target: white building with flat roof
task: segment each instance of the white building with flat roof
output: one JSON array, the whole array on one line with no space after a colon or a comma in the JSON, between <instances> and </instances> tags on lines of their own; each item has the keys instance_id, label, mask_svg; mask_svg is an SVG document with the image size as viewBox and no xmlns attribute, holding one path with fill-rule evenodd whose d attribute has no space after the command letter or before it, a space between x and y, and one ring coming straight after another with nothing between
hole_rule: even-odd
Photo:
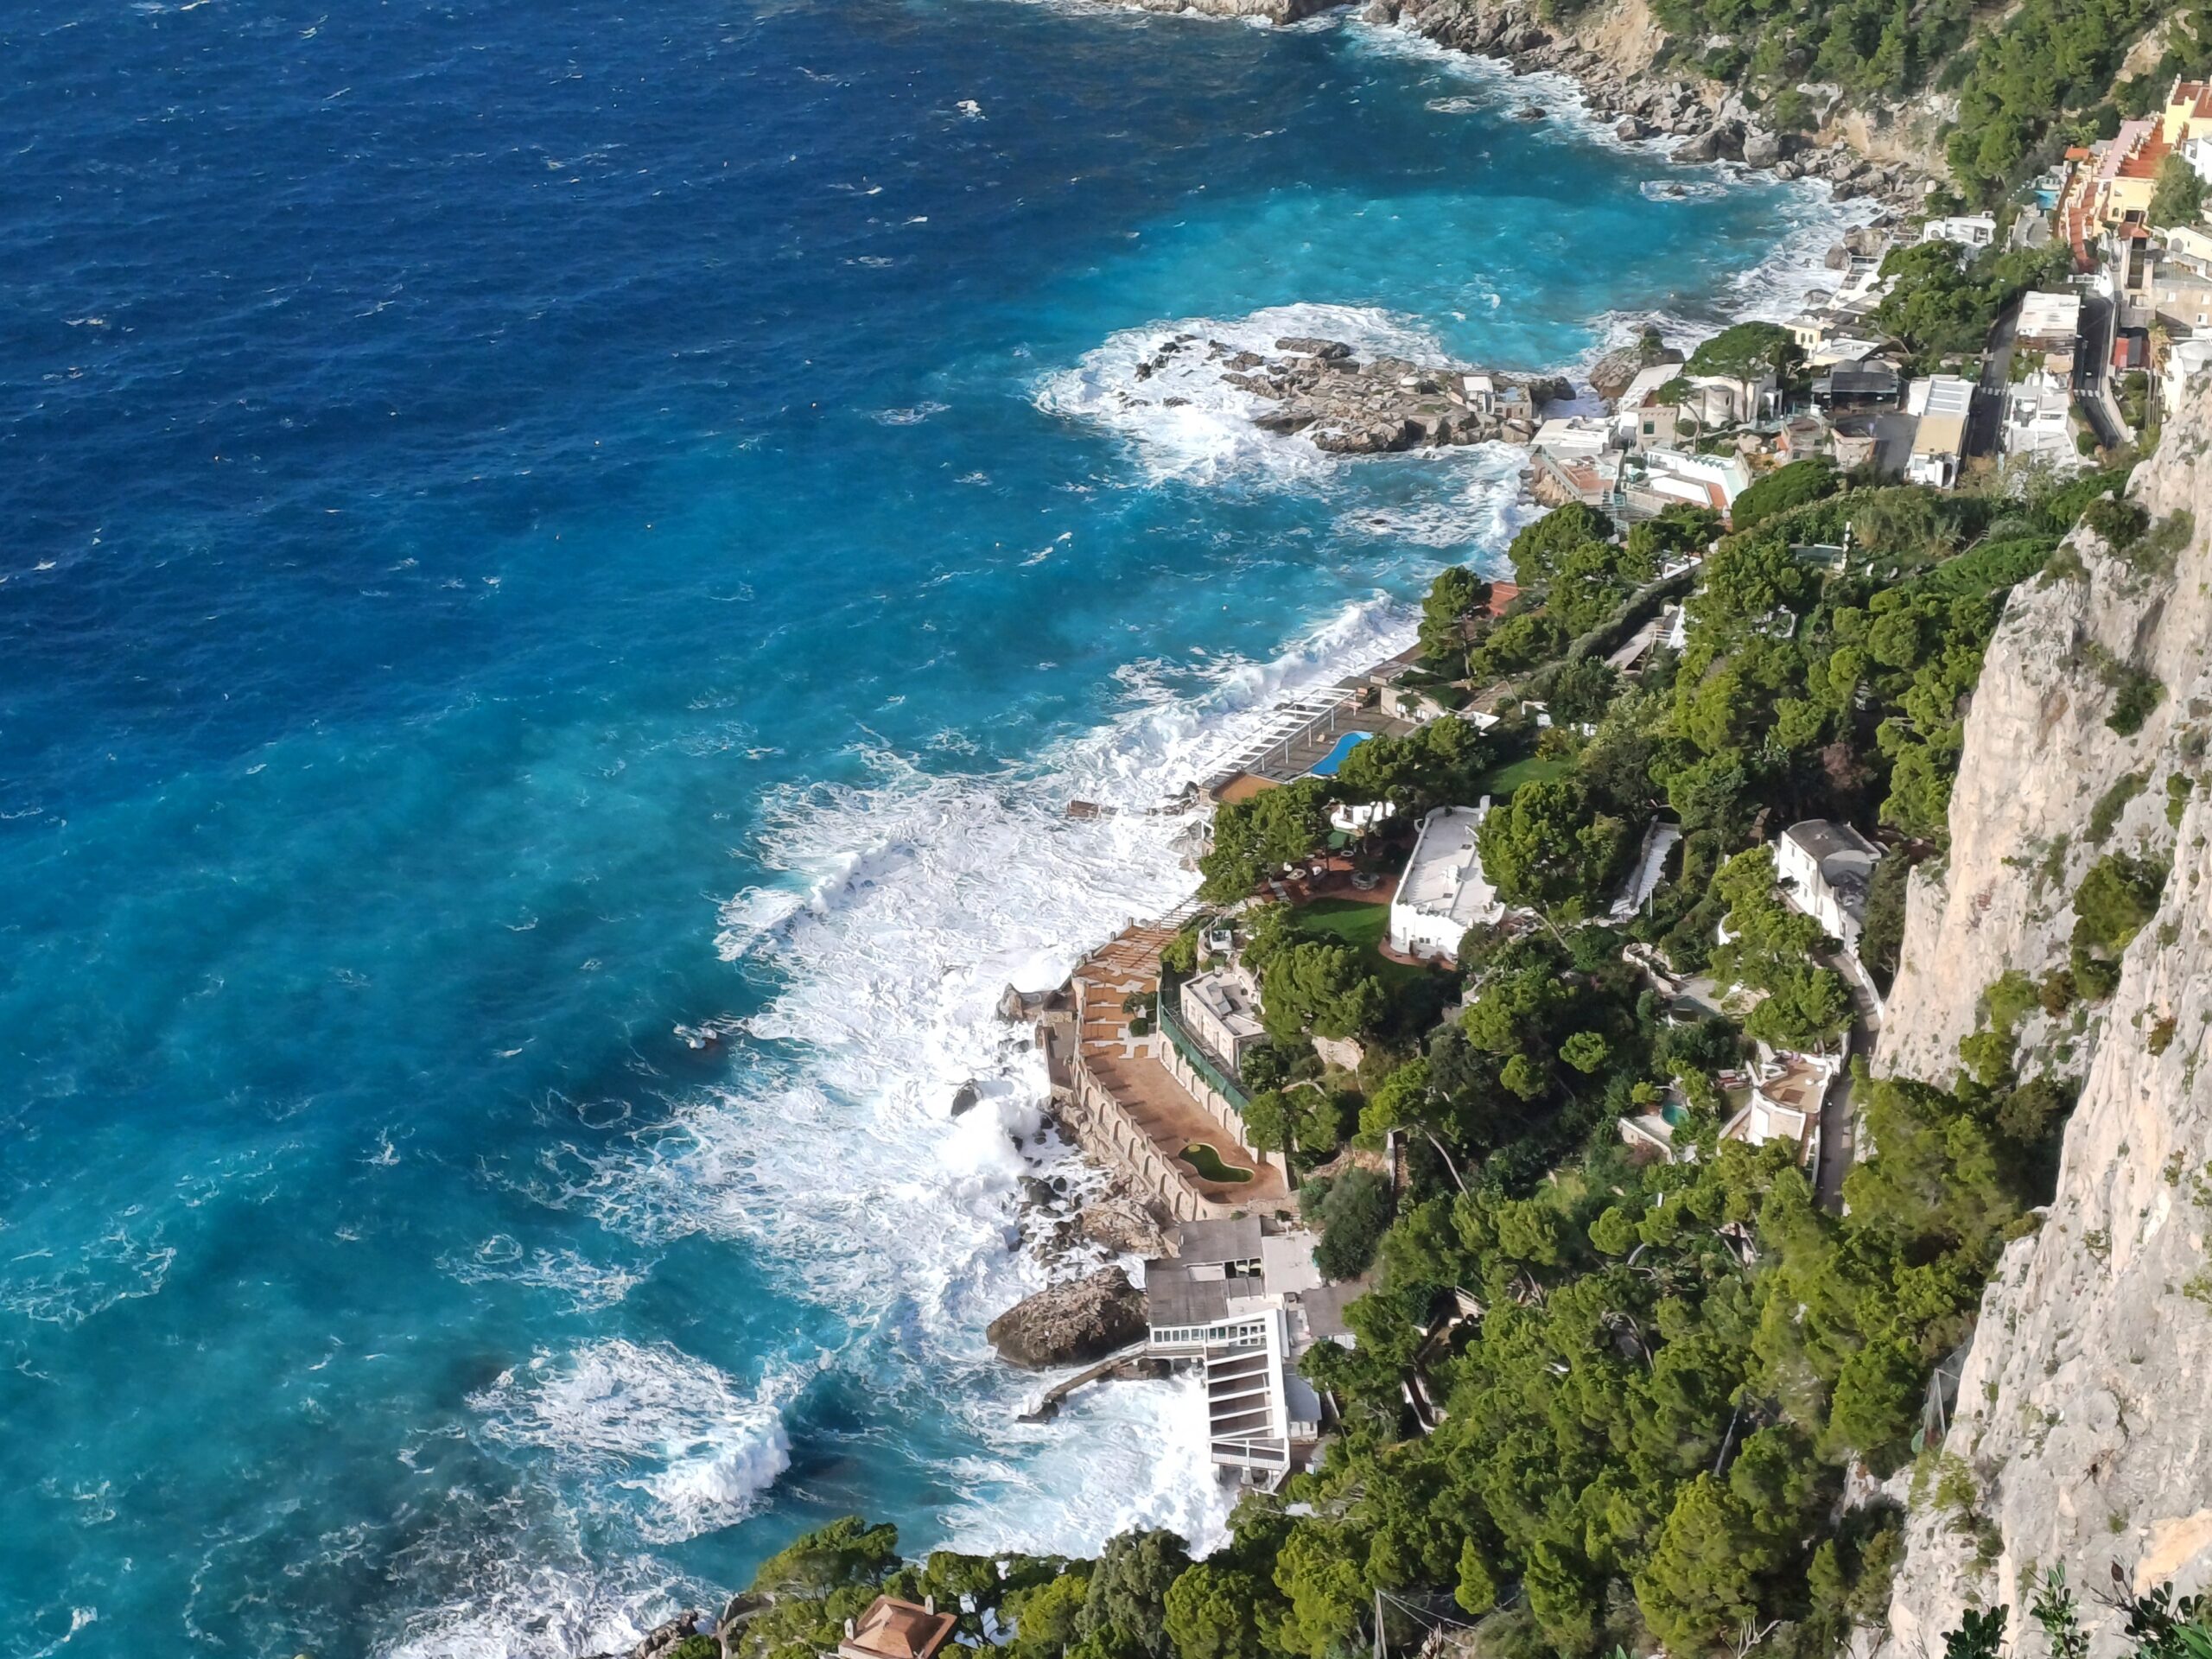
<instances>
[{"instance_id":1,"label":"white building with flat roof","mask_svg":"<svg viewBox=\"0 0 2212 1659\"><path fill-rule=\"evenodd\" d=\"M1996 235L1996 222L1993 216L1982 215L1959 215L1929 219L1923 227L1923 240L1944 240L1966 249L1980 249L1991 245Z\"/></svg>"},{"instance_id":2,"label":"white building with flat roof","mask_svg":"<svg viewBox=\"0 0 2212 1659\"><path fill-rule=\"evenodd\" d=\"M2082 298L2078 291L2031 292L2022 297L2014 334L2015 347L2039 353L2072 351L2079 334Z\"/></svg>"},{"instance_id":3,"label":"white building with flat roof","mask_svg":"<svg viewBox=\"0 0 2212 1659\"><path fill-rule=\"evenodd\" d=\"M2003 448L2008 455L2041 454L2063 470L2072 470L2082 464L2074 441L2070 424L2071 391L2068 378L2039 370L2008 387L2006 413L2002 432Z\"/></svg>"},{"instance_id":4,"label":"white building with flat roof","mask_svg":"<svg viewBox=\"0 0 2212 1659\"><path fill-rule=\"evenodd\" d=\"M1309 1458L1324 1427L1319 1397L1298 1370L1299 1360L1318 1341L1355 1345L1343 1312L1362 1287L1326 1284L1313 1260L1315 1236L1301 1229L1271 1233L1257 1217L1183 1222L1174 1256L1149 1262L1145 1269L1148 1354L1196 1365L1204 1372L1209 1453L1215 1465L1268 1490Z\"/></svg>"},{"instance_id":5,"label":"white building with flat roof","mask_svg":"<svg viewBox=\"0 0 2212 1659\"><path fill-rule=\"evenodd\" d=\"M1459 943L1470 926L1498 921L1505 912L1483 871L1478 842L1478 830L1490 808L1487 797L1475 808L1440 807L1426 817L1389 911L1388 939L1391 949L1407 957L1455 963Z\"/></svg>"},{"instance_id":6,"label":"white building with flat roof","mask_svg":"<svg viewBox=\"0 0 2212 1659\"><path fill-rule=\"evenodd\" d=\"M1658 449L1644 454L1643 489L1665 502L1681 501L1727 514L1736 497L1753 481L1748 465L1739 454L1700 454Z\"/></svg>"},{"instance_id":7,"label":"white building with flat roof","mask_svg":"<svg viewBox=\"0 0 2212 1659\"><path fill-rule=\"evenodd\" d=\"M1259 993L1248 970L1239 963L1212 971L1197 975L1180 984L1177 1007L1185 1027L1235 1073L1249 1049L1265 1039Z\"/></svg>"},{"instance_id":8,"label":"white building with flat roof","mask_svg":"<svg viewBox=\"0 0 2212 1659\"><path fill-rule=\"evenodd\" d=\"M1914 391L1919 419L1906 468L1907 481L1949 490L1957 481L1974 390L1974 383L1958 376L1943 374L1915 384Z\"/></svg>"},{"instance_id":9,"label":"white building with flat roof","mask_svg":"<svg viewBox=\"0 0 2212 1659\"><path fill-rule=\"evenodd\" d=\"M1610 417L1579 415L1547 418L1538 428L1532 444L1560 460L1602 454L1611 444L1613 426Z\"/></svg>"}]
</instances>

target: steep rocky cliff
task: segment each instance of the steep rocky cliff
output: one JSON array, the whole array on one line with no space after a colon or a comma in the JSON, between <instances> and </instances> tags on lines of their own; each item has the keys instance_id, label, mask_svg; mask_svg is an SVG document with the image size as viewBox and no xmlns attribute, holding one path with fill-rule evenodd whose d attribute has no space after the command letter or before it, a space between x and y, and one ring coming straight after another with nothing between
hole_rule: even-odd
<instances>
[{"instance_id":1,"label":"steep rocky cliff","mask_svg":"<svg viewBox=\"0 0 2212 1659\"><path fill-rule=\"evenodd\" d=\"M2012 1244L1987 1293L1936 1478L1923 1478L1891 1612L1890 1651L1935 1655L1966 1605L2023 1605L2024 1587L2055 1563L2087 1592L2107 1587L2115 1561L2139 1587L2169 1579L2190 1590L2212 1582L2212 1077L2204 1051L2212 1020L2212 813L2204 757L2212 713L2212 392L2198 393L2131 486L2157 529L2123 556L2089 530L2076 531L2049 573L2017 588L1991 647L1968 721L1946 863L1916 874L1904 957L1877 1067L1946 1081L1983 990L2008 968L2037 977L2066 962L2073 895L2090 866L2113 851L2172 861L2159 910L2125 952L2118 989L2107 1002L2030 1018L2021 1032L2023 1071L2050 1065L2082 1077L2053 1202L2040 1230ZM2132 736L2110 723L2120 690L2154 675L2164 695ZM2108 1610L2084 1595L2102 1655L2119 1644ZM2191 781L2185 804L2168 789L2176 774Z\"/></svg>"}]
</instances>

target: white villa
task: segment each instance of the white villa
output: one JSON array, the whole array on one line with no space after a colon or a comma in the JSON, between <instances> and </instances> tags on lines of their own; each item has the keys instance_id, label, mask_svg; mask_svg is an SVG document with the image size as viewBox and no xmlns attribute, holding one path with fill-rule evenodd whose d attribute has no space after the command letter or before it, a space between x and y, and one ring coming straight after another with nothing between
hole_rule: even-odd
<instances>
[{"instance_id":1,"label":"white villa","mask_svg":"<svg viewBox=\"0 0 2212 1659\"><path fill-rule=\"evenodd\" d=\"M1945 240L1966 249L1980 249L1991 245L1996 235L1996 220L1986 215L1961 215L1929 219L1922 228L1923 240Z\"/></svg>"},{"instance_id":2,"label":"white villa","mask_svg":"<svg viewBox=\"0 0 2212 1659\"><path fill-rule=\"evenodd\" d=\"M1817 818L1790 825L1774 843L1777 877L1786 901L1811 917L1855 956L1863 924L1867 894L1873 868L1882 856L1880 850L1849 825Z\"/></svg>"},{"instance_id":3,"label":"white villa","mask_svg":"<svg viewBox=\"0 0 2212 1659\"><path fill-rule=\"evenodd\" d=\"M1749 467L1740 454L1709 455L1656 449L1645 453L1643 490L1665 502L1681 501L1727 514L1735 499L1753 481Z\"/></svg>"},{"instance_id":4,"label":"white villa","mask_svg":"<svg viewBox=\"0 0 2212 1659\"><path fill-rule=\"evenodd\" d=\"M2043 455L2064 470L2073 470L2081 463L2070 428L2071 391L2068 378L2039 369L2008 388L2006 413L2002 432L2003 448L2008 455Z\"/></svg>"},{"instance_id":5,"label":"white villa","mask_svg":"<svg viewBox=\"0 0 2212 1659\"><path fill-rule=\"evenodd\" d=\"M1234 1072L1240 1071L1246 1052L1265 1039L1258 988L1241 962L1188 978L1179 988L1177 1007L1185 1028Z\"/></svg>"},{"instance_id":6,"label":"white villa","mask_svg":"<svg viewBox=\"0 0 2212 1659\"><path fill-rule=\"evenodd\" d=\"M1816 1154L1822 1105L1829 1087L1844 1066L1842 1056L1813 1056L1771 1051L1761 1045L1758 1071L1749 1098L1722 1128L1721 1138L1740 1140L1755 1147L1778 1141L1792 1147L1801 1165L1811 1162Z\"/></svg>"},{"instance_id":7,"label":"white villa","mask_svg":"<svg viewBox=\"0 0 2212 1659\"><path fill-rule=\"evenodd\" d=\"M1505 912L1483 871L1477 834L1491 806L1487 797L1475 808L1440 807L1426 817L1389 911L1388 933L1389 948L1403 956L1455 963L1459 943L1470 926L1498 921Z\"/></svg>"}]
</instances>

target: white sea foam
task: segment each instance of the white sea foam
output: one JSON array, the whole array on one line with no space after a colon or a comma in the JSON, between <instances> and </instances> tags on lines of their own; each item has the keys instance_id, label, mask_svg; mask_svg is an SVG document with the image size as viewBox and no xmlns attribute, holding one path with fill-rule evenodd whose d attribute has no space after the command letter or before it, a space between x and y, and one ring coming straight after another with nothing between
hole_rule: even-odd
<instances>
[{"instance_id":1,"label":"white sea foam","mask_svg":"<svg viewBox=\"0 0 2212 1659\"><path fill-rule=\"evenodd\" d=\"M569 1196L614 1226L650 1242L702 1230L789 1263L809 1296L841 1314L872 1386L931 1401L980 1449L959 1473L969 1499L906 1541L1088 1551L1132 1523L1173 1524L1207 1547L1226 1519L1188 1389L1153 1386L1095 1392L1046 1427L1014 1421L1034 1386L995 1363L982 1332L990 1318L1045 1281L1045 1268L1015 1246L1020 1178L1036 1168L1079 1172L1042 1128L1046 1078L1027 1033L997 1019L1001 989L1057 984L1084 950L1181 899L1195 881L1177 858L1187 818L1143 811L1248 741L1283 696L1401 648L1412 632L1408 611L1380 599L1350 607L1299 647L1271 663L1214 658L1203 696L1180 695L1158 664L1125 671L1125 709L1107 728L1014 773L949 779L880 754L872 785L796 791L769 802L767 841L798 903L723 907L724 953L771 962L785 977L783 991L732 1040L734 1083L683 1101L671 1122L578 1173ZM617 1348L550 1364L553 1382L518 1375L484 1402L511 1437L633 1470L648 1435L607 1373L635 1371L647 1356ZM647 1471L656 1499L702 1473L696 1456ZM1125 810L1078 823L1062 813L1073 795ZM973 1079L981 1098L953 1117L954 1092ZM654 1368L680 1369L683 1356L648 1350Z\"/></svg>"},{"instance_id":2,"label":"white sea foam","mask_svg":"<svg viewBox=\"0 0 2212 1659\"><path fill-rule=\"evenodd\" d=\"M1432 463L1452 467L1449 490L1404 504L1365 505L1347 511L1337 519L1336 529L1346 537L1368 536L1438 550L1465 559L1473 549L1475 563L1497 563L1515 531L1545 511L1522 489L1519 478L1527 463L1525 450L1498 442L1435 453Z\"/></svg>"},{"instance_id":3,"label":"white sea foam","mask_svg":"<svg viewBox=\"0 0 2212 1659\"><path fill-rule=\"evenodd\" d=\"M146 1222L135 1205L106 1220L100 1232L79 1247L42 1249L16 1257L0 1276L0 1309L66 1327L73 1327L123 1301L158 1295L176 1258L176 1248L161 1242L160 1224Z\"/></svg>"},{"instance_id":4,"label":"white sea foam","mask_svg":"<svg viewBox=\"0 0 2212 1659\"><path fill-rule=\"evenodd\" d=\"M574 1655L627 1652L658 1622L683 1608L715 1606L718 1592L674 1573L650 1555L590 1559L571 1539L558 1562L525 1567L506 1560L469 1567L453 1592L412 1614L396 1637L378 1649L384 1659L571 1659Z\"/></svg>"},{"instance_id":5,"label":"white sea foam","mask_svg":"<svg viewBox=\"0 0 2212 1659\"><path fill-rule=\"evenodd\" d=\"M540 1247L527 1252L511 1236L497 1234L467 1255L442 1261L441 1268L461 1283L505 1281L563 1294L572 1312L605 1308L621 1301L645 1276L642 1271L594 1263L572 1248L553 1250Z\"/></svg>"},{"instance_id":6,"label":"white sea foam","mask_svg":"<svg viewBox=\"0 0 2212 1659\"><path fill-rule=\"evenodd\" d=\"M1729 320L1781 320L1802 309L1805 290L1833 283L1821 259L1849 227L1871 222L1881 210L1872 200L1836 202L1824 181L1785 181L1730 162L1681 165L1664 161L1678 140L1673 134L1625 140L1617 134L1614 122L1592 111L1579 81L1554 71L1517 75L1507 61L1448 48L1402 24L1374 24L1350 16L1344 23L1357 51L1417 60L1482 91L1431 99L1429 108L1459 112L1532 104L1546 109L1549 118L1529 130L1665 162L1664 171L1639 185L1647 199L1713 197L1745 188L1786 192L1791 227L1767 259L1729 281L1713 297L1713 312ZM1634 339L1645 325L1657 326L1672 344L1691 343L1713 330L1711 319L1616 314L1603 319L1605 347Z\"/></svg>"},{"instance_id":7,"label":"white sea foam","mask_svg":"<svg viewBox=\"0 0 2212 1659\"><path fill-rule=\"evenodd\" d=\"M563 1470L595 1486L604 1500L625 1492L644 1496L639 1530L649 1542L677 1542L730 1524L749 1514L790 1463L790 1449L779 1402L791 1391L793 1379L772 1381L748 1397L722 1371L664 1343L645 1345L613 1338L591 1344L563 1358L541 1354L471 1398L490 1440L549 1451Z\"/></svg>"},{"instance_id":8,"label":"white sea foam","mask_svg":"<svg viewBox=\"0 0 2212 1659\"><path fill-rule=\"evenodd\" d=\"M1342 341L1363 356L1392 355L1429 365L1450 360L1434 335L1415 320L1376 308L1313 303L1265 308L1237 319L1187 318L1118 331L1071 367L1046 375L1034 388L1034 402L1046 412L1102 426L1126 438L1154 480L1183 477L1205 482L1235 474L1289 481L1324 474L1344 463L1325 454L1302 436L1267 433L1252 424L1252 416L1270 406L1267 400L1223 382L1224 364L1209 348L1216 341L1231 349L1273 353L1277 338L1304 335ZM1158 370L1141 378L1138 368L1179 335L1193 336Z\"/></svg>"}]
</instances>

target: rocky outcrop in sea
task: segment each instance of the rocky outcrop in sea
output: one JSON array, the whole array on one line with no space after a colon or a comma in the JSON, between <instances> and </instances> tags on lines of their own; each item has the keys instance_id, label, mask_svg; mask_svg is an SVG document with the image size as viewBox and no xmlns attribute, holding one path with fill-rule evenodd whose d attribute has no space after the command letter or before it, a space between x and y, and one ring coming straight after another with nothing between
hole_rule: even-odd
<instances>
[{"instance_id":1,"label":"rocky outcrop in sea","mask_svg":"<svg viewBox=\"0 0 2212 1659\"><path fill-rule=\"evenodd\" d=\"M1276 339L1272 352L1252 351L1185 332L1166 339L1135 366L1140 384L1173 368L1186 373L1193 359L1217 366L1222 383L1274 405L1253 416L1254 424L1272 433L1303 435L1325 453L1370 454L1503 440L1527 442L1546 403L1573 397L1573 387L1563 377L1490 373L1467 365L1423 364L1386 354L1361 359L1352 345L1338 340L1297 336ZM1492 390L1478 395L1467 388L1469 376L1484 376Z\"/></svg>"},{"instance_id":2,"label":"rocky outcrop in sea","mask_svg":"<svg viewBox=\"0 0 2212 1659\"><path fill-rule=\"evenodd\" d=\"M1121 1268L1107 1266L1084 1278L1052 1286L1026 1299L990 1323L986 1333L1001 1357L1012 1364L1032 1370L1094 1363L1140 1339L1147 1330L1145 1298Z\"/></svg>"}]
</instances>

